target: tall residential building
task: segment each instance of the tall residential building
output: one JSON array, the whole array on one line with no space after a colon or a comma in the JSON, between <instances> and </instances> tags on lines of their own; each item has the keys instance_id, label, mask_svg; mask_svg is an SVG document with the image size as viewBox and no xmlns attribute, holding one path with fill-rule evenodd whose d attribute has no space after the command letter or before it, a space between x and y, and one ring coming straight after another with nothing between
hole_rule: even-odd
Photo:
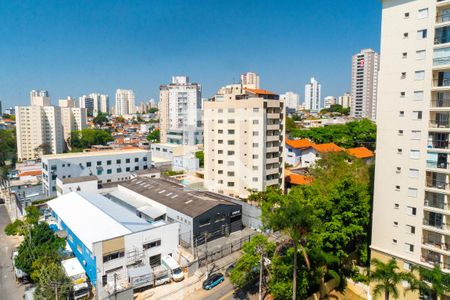
<instances>
[{"instance_id":1,"label":"tall residential building","mask_svg":"<svg viewBox=\"0 0 450 300\"><path fill-rule=\"evenodd\" d=\"M72 131L80 131L85 128L87 128L87 109L83 108L75 107L74 103L75 101L73 98L69 97L66 99L60 99L59 101L61 112L61 123L63 127L63 134L64 140L66 143Z\"/></svg>"},{"instance_id":2,"label":"tall residential building","mask_svg":"<svg viewBox=\"0 0 450 300\"><path fill-rule=\"evenodd\" d=\"M253 72L246 72L248 73L241 74L240 79L241 77L241 84L242 84L244 88L257 89L261 88L260 87L260 76Z\"/></svg>"},{"instance_id":3,"label":"tall residential building","mask_svg":"<svg viewBox=\"0 0 450 300\"><path fill-rule=\"evenodd\" d=\"M337 100L336 97L332 96L326 96L324 99L324 107L326 108L330 108L332 104L333 105L337 104Z\"/></svg>"},{"instance_id":4,"label":"tall residential building","mask_svg":"<svg viewBox=\"0 0 450 300\"><path fill-rule=\"evenodd\" d=\"M374 121L376 120L377 110L377 93L378 83L379 61L379 54L371 49L364 49L352 57L352 100L350 112L352 117L361 118L368 118Z\"/></svg>"},{"instance_id":5,"label":"tall residential building","mask_svg":"<svg viewBox=\"0 0 450 300\"><path fill-rule=\"evenodd\" d=\"M298 110L300 96L296 93L290 91L283 94L281 94L280 97L284 102L287 111L288 109L290 112L294 112Z\"/></svg>"},{"instance_id":6,"label":"tall residential building","mask_svg":"<svg viewBox=\"0 0 450 300\"><path fill-rule=\"evenodd\" d=\"M420 265L430 268L438 264L446 273L450 272L450 154L449 150L450 132L450 52L449 20L450 1L411 0L407 1L383 0L381 40L381 62L379 76L377 121L377 151L372 230L371 257L386 261L394 256L400 268L408 269L413 265ZM418 295L407 293L407 297L418 300Z\"/></svg>"},{"instance_id":7,"label":"tall residential building","mask_svg":"<svg viewBox=\"0 0 450 300\"><path fill-rule=\"evenodd\" d=\"M159 116L160 124L160 138L162 143L170 143L188 145L201 144L203 141L203 134L201 118L201 86L196 83L190 83L188 77L184 76L173 76L170 84L160 86Z\"/></svg>"},{"instance_id":8,"label":"tall residential building","mask_svg":"<svg viewBox=\"0 0 450 300\"><path fill-rule=\"evenodd\" d=\"M313 112L319 112L323 107L323 105L321 101L321 84L318 83L315 79L316 78L311 78L309 83L305 85L305 96L304 103L305 109L310 110Z\"/></svg>"},{"instance_id":9,"label":"tall residential building","mask_svg":"<svg viewBox=\"0 0 450 300\"><path fill-rule=\"evenodd\" d=\"M44 90L32 90L30 93L30 97L31 105L34 106L49 106L52 104L51 103L48 91Z\"/></svg>"},{"instance_id":10,"label":"tall residential building","mask_svg":"<svg viewBox=\"0 0 450 300\"><path fill-rule=\"evenodd\" d=\"M106 113L110 113L110 109L109 96L105 94L100 94L99 97L99 112Z\"/></svg>"},{"instance_id":11,"label":"tall residential building","mask_svg":"<svg viewBox=\"0 0 450 300\"><path fill-rule=\"evenodd\" d=\"M116 101L115 106L115 114L118 115L128 115L136 113L135 96L133 90L118 89L116 90L115 101Z\"/></svg>"},{"instance_id":12,"label":"tall residential building","mask_svg":"<svg viewBox=\"0 0 450 300\"><path fill-rule=\"evenodd\" d=\"M59 107L66 107L64 108L71 107L76 107L76 100L70 96L69 96L65 99L59 99L58 103Z\"/></svg>"},{"instance_id":13,"label":"tall residential building","mask_svg":"<svg viewBox=\"0 0 450 300\"><path fill-rule=\"evenodd\" d=\"M345 92L342 96L340 96L338 100L338 104L339 104L344 108L350 108L351 104L351 97L350 93Z\"/></svg>"},{"instance_id":14,"label":"tall residential building","mask_svg":"<svg viewBox=\"0 0 450 300\"><path fill-rule=\"evenodd\" d=\"M17 150L18 160L21 161L29 159L34 159L45 153L62 153L64 149L63 132L63 128L61 122L61 109L56 106L43 106L33 105L31 106L16 106L16 124Z\"/></svg>"},{"instance_id":15,"label":"tall residential building","mask_svg":"<svg viewBox=\"0 0 450 300\"><path fill-rule=\"evenodd\" d=\"M89 116L94 116L94 99L89 95L84 95L80 97L79 98L79 108L83 108L86 109L88 117Z\"/></svg>"},{"instance_id":16,"label":"tall residential building","mask_svg":"<svg viewBox=\"0 0 450 300\"><path fill-rule=\"evenodd\" d=\"M284 139L285 107L283 101L279 100L279 96L266 90L245 88L240 84L234 84L223 87L212 99L204 102L204 123L205 187L212 191L239 197L246 198L254 191L263 191L270 186L283 187L284 183Z\"/></svg>"}]
</instances>

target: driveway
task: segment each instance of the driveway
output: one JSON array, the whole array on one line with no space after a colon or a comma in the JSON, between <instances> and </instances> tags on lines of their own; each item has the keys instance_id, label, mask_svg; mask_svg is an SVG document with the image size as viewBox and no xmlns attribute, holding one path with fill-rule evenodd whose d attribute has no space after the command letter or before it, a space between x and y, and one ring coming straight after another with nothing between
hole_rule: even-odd
<instances>
[{"instance_id":1,"label":"driveway","mask_svg":"<svg viewBox=\"0 0 450 300\"><path fill-rule=\"evenodd\" d=\"M1 203L0 208L0 300L22 299L24 293L25 287L24 285L18 285L16 282L13 270L11 258L12 251L16 248L16 246L19 242L17 238L13 237L5 236L4 229L10 221L5 205Z\"/></svg>"}]
</instances>

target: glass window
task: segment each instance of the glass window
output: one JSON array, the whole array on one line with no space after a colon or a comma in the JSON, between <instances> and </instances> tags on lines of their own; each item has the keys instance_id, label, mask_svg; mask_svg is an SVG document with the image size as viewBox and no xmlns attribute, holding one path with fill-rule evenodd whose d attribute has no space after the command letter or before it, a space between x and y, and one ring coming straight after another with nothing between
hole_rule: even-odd
<instances>
[{"instance_id":1,"label":"glass window","mask_svg":"<svg viewBox=\"0 0 450 300\"><path fill-rule=\"evenodd\" d=\"M420 150L411 149L410 152L410 158L415 159L419 159L420 157Z\"/></svg>"},{"instance_id":2,"label":"glass window","mask_svg":"<svg viewBox=\"0 0 450 300\"><path fill-rule=\"evenodd\" d=\"M423 8L425 9L420 9L418 12L418 18L420 19L427 18L428 16L428 8Z\"/></svg>"},{"instance_id":3,"label":"glass window","mask_svg":"<svg viewBox=\"0 0 450 300\"><path fill-rule=\"evenodd\" d=\"M410 197L417 198L418 192L419 191L415 188L408 188L408 196Z\"/></svg>"},{"instance_id":4,"label":"glass window","mask_svg":"<svg viewBox=\"0 0 450 300\"><path fill-rule=\"evenodd\" d=\"M418 30L417 33L417 39L423 39L427 38L427 29L421 29L423 30Z\"/></svg>"},{"instance_id":5,"label":"glass window","mask_svg":"<svg viewBox=\"0 0 450 300\"><path fill-rule=\"evenodd\" d=\"M426 58L426 50L419 50L417 51L416 52L416 59L418 60L422 60Z\"/></svg>"},{"instance_id":6,"label":"glass window","mask_svg":"<svg viewBox=\"0 0 450 300\"><path fill-rule=\"evenodd\" d=\"M419 81L424 80L425 76L425 71L421 70L420 71L416 71L415 74L415 80Z\"/></svg>"},{"instance_id":7,"label":"glass window","mask_svg":"<svg viewBox=\"0 0 450 300\"><path fill-rule=\"evenodd\" d=\"M414 100L420 101L424 99L424 91L414 91Z\"/></svg>"}]
</instances>

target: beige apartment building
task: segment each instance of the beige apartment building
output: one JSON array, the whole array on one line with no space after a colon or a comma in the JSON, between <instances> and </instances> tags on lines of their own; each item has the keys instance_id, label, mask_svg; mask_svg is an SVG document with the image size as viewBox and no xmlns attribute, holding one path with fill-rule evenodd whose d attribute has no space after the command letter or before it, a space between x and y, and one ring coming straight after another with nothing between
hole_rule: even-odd
<instances>
[{"instance_id":1,"label":"beige apartment building","mask_svg":"<svg viewBox=\"0 0 450 300\"><path fill-rule=\"evenodd\" d=\"M438 265L446 272L450 272L450 151L449 147L450 123L450 0L383 0L381 47L381 61L379 77L377 124L377 151L371 251L372 257L387 260L392 257L396 257L401 269L410 269L412 265L421 265L427 267ZM418 295L407 293L406 298L417 299Z\"/></svg>"},{"instance_id":2,"label":"beige apartment building","mask_svg":"<svg viewBox=\"0 0 450 300\"><path fill-rule=\"evenodd\" d=\"M204 103L204 137L205 171L205 187L212 191L246 199L254 191L264 191L268 186L284 187L284 164L283 157L285 133L285 107L283 101L279 99L279 95L264 90L243 88L242 84L235 84L222 87L215 96Z\"/></svg>"}]
</instances>

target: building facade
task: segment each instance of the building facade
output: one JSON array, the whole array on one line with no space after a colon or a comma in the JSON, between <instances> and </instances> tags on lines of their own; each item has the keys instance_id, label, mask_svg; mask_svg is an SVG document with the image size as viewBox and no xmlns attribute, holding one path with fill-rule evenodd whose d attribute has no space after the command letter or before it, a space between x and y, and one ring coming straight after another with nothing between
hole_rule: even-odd
<instances>
[{"instance_id":1,"label":"building facade","mask_svg":"<svg viewBox=\"0 0 450 300\"><path fill-rule=\"evenodd\" d=\"M323 108L323 104L321 98L321 84L319 84L315 78L311 78L309 83L305 85L305 93L304 106L306 110L309 110L313 112L318 112Z\"/></svg>"},{"instance_id":2,"label":"building facade","mask_svg":"<svg viewBox=\"0 0 450 300\"><path fill-rule=\"evenodd\" d=\"M115 106L115 114L118 115L130 115L136 113L135 96L133 90L118 89L116 90L115 101L116 101Z\"/></svg>"},{"instance_id":3,"label":"building facade","mask_svg":"<svg viewBox=\"0 0 450 300\"><path fill-rule=\"evenodd\" d=\"M449 154L450 114L450 79L450 53L449 22L450 1L413 0L409 1L384 0L382 13L381 60L379 77L377 124L377 151L371 251L373 257L386 261L392 257L396 258L400 268L410 269L411 265L421 265L430 268L437 264L446 272L450 272L450 189ZM417 299L418 295L408 294L411 299Z\"/></svg>"},{"instance_id":4,"label":"building facade","mask_svg":"<svg viewBox=\"0 0 450 300\"><path fill-rule=\"evenodd\" d=\"M374 121L376 120L377 108L377 95L378 83L379 61L379 54L371 49L364 49L352 57L352 100L350 112L352 117L359 118L368 118Z\"/></svg>"},{"instance_id":5,"label":"building facade","mask_svg":"<svg viewBox=\"0 0 450 300\"><path fill-rule=\"evenodd\" d=\"M42 157L42 186L44 193L48 196L55 196L57 193L57 187L56 178L64 179L85 176L97 176L99 184L129 180L133 172L149 169L151 165L151 155L149 150L135 149L130 149L126 150L111 150L76 153L70 153L55 155L47 155Z\"/></svg>"},{"instance_id":6,"label":"building facade","mask_svg":"<svg viewBox=\"0 0 450 300\"><path fill-rule=\"evenodd\" d=\"M351 99L351 94L349 93L344 93L343 95L339 97L338 102L338 104L342 106L344 108L350 108L352 100Z\"/></svg>"},{"instance_id":7,"label":"building facade","mask_svg":"<svg viewBox=\"0 0 450 300\"><path fill-rule=\"evenodd\" d=\"M51 104L50 97L48 91L44 90L32 90L30 93L30 101L32 106L50 106Z\"/></svg>"},{"instance_id":8,"label":"building facade","mask_svg":"<svg viewBox=\"0 0 450 300\"><path fill-rule=\"evenodd\" d=\"M324 108L329 108L333 105L338 104L336 97L332 96L326 96L324 99Z\"/></svg>"},{"instance_id":9,"label":"building facade","mask_svg":"<svg viewBox=\"0 0 450 300\"><path fill-rule=\"evenodd\" d=\"M289 91L284 94L280 95L280 99L284 101L286 109L289 113L292 113L298 110L299 103L300 97L297 93L291 92Z\"/></svg>"},{"instance_id":10,"label":"building facade","mask_svg":"<svg viewBox=\"0 0 450 300\"><path fill-rule=\"evenodd\" d=\"M279 95L263 90L244 89L239 83L221 88L215 97L204 103L204 126L205 130L204 145L205 187L212 191L242 198L247 198L252 191L263 191L270 186L276 186L283 187L284 154L285 108L283 101L279 101Z\"/></svg>"},{"instance_id":11,"label":"building facade","mask_svg":"<svg viewBox=\"0 0 450 300\"><path fill-rule=\"evenodd\" d=\"M184 76L172 76L172 84L162 85L160 87L159 116L160 124L160 138L162 143L170 143L186 145L202 144L203 140L203 134L201 116L201 86L196 83L190 83L188 77Z\"/></svg>"},{"instance_id":12,"label":"building facade","mask_svg":"<svg viewBox=\"0 0 450 300\"><path fill-rule=\"evenodd\" d=\"M61 107L61 123L63 128L63 132L64 142L66 143L70 136L72 131L80 131L85 128L87 128L87 108L69 107Z\"/></svg>"}]
</instances>

